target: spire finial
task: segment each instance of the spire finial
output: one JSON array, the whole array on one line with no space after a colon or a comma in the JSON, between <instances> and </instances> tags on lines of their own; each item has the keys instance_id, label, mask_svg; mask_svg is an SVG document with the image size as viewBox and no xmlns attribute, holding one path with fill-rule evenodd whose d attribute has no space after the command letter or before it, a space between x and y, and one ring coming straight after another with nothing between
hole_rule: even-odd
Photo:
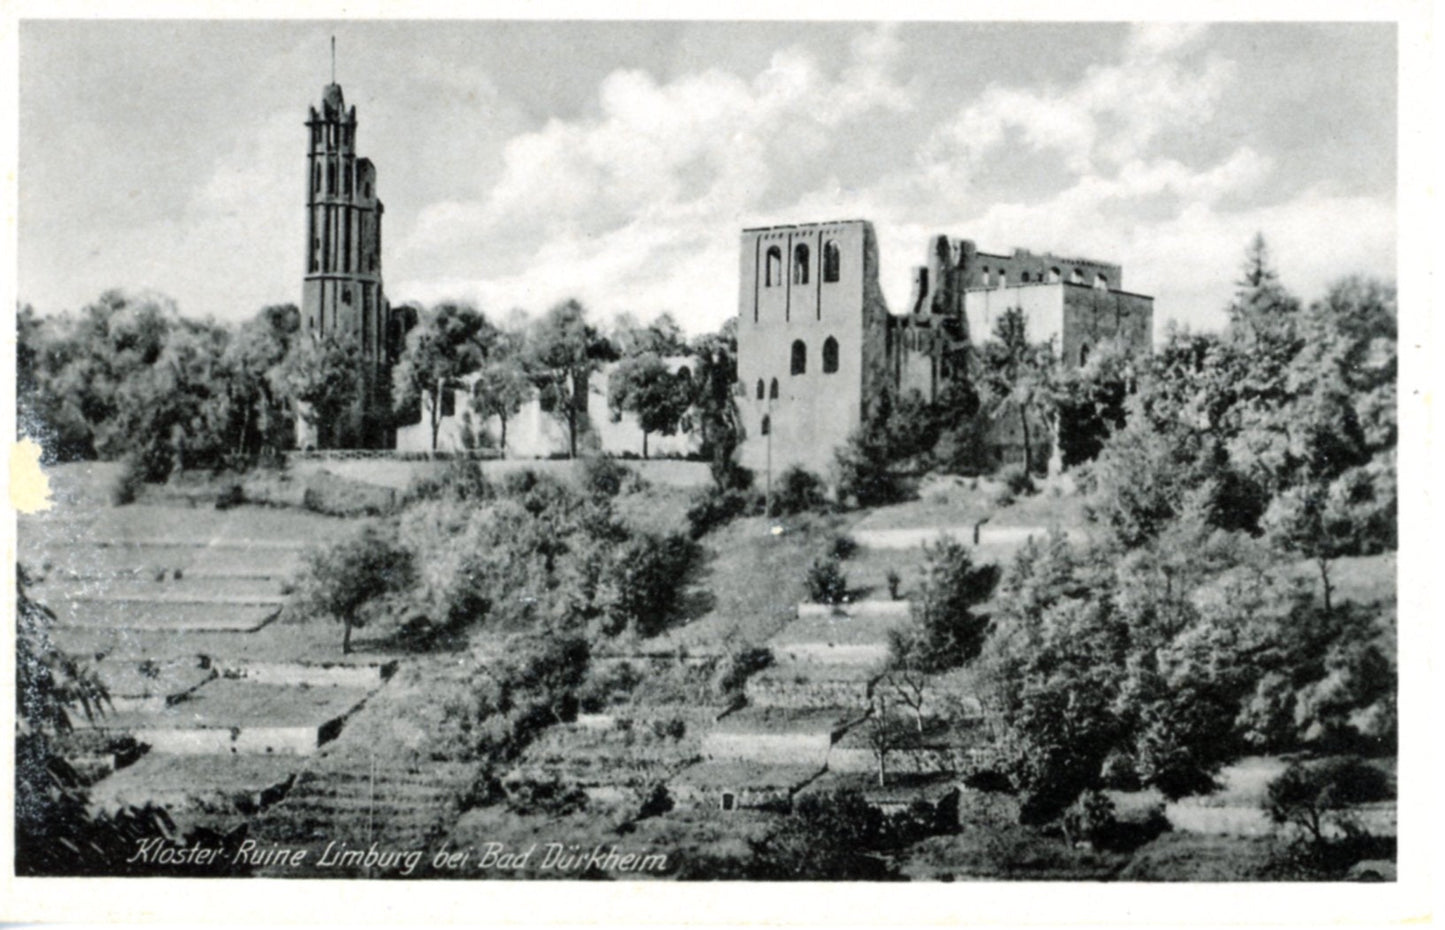
<instances>
[{"instance_id":1,"label":"spire finial","mask_svg":"<svg viewBox=\"0 0 1445 930\"><path fill-rule=\"evenodd\" d=\"M334 34L331 38L331 83L335 85L335 74L336 56L335 52L336 40Z\"/></svg>"}]
</instances>

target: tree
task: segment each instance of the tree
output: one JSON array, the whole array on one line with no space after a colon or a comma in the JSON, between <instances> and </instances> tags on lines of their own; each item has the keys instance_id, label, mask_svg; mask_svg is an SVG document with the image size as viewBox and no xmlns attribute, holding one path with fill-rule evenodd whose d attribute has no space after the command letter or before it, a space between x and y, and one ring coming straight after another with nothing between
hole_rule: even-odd
<instances>
[{"instance_id":1,"label":"tree","mask_svg":"<svg viewBox=\"0 0 1445 930\"><path fill-rule=\"evenodd\" d=\"M989 620L976 609L991 596L1000 576L995 565L974 566L968 547L945 535L935 543L924 545L925 560L920 583L911 604L912 620L907 627L890 633L890 653L895 667L917 669L923 672L940 672L972 660L979 654L989 628Z\"/></svg>"},{"instance_id":2,"label":"tree","mask_svg":"<svg viewBox=\"0 0 1445 930\"><path fill-rule=\"evenodd\" d=\"M359 341L349 332L334 330L319 338L308 337L297 340L276 376L294 400L298 415L312 428L320 448L341 448L351 443L350 412L355 405L363 384L362 366L364 362Z\"/></svg>"},{"instance_id":3,"label":"tree","mask_svg":"<svg viewBox=\"0 0 1445 930\"><path fill-rule=\"evenodd\" d=\"M615 321L611 342L623 358L650 354L663 358L677 357L689 354L689 348L681 329L670 313L663 312L647 325L641 325L629 314L621 314Z\"/></svg>"},{"instance_id":4,"label":"tree","mask_svg":"<svg viewBox=\"0 0 1445 930\"><path fill-rule=\"evenodd\" d=\"M1023 311L1019 308L1009 308L997 319L991 339L983 344L980 356L982 380L992 397L996 415L1011 405L1017 413L1021 430L1026 474L1034 474L1034 442L1031 417L1049 424L1053 419L1055 365L1053 347L1049 343L1035 344L1030 342Z\"/></svg>"},{"instance_id":5,"label":"tree","mask_svg":"<svg viewBox=\"0 0 1445 930\"><path fill-rule=\"evenodd\" d=\"M863 423L851 433L845 444L837 449L835 455L839 498L851 500L860 508L896 502L903 496L903 488L893 469L895 458L892 433L890 427L893 405L892 392L884 390L866 409Z\"/></svg>"},{"instance_id":6,"label":"tree","mask_svg":"<svg viewBox=\"0 0 1445 930\"><path fill-rule=\"evenodd\" d=\"M303 617L319 615L339 621L344 625L343 654L350 654L352 630L386 609L396 597L408 591L416 581L416 569L411 551L395 542L374 525L367 525L358 534L331 546L308 553L303 577L288 609Z\"/></svg>"},{"instance_id":7,"label":"tree","mask_svg":"<svg viewBox=\"0 0 1445 930\"><path fill-rule=\"evenodd\" d=\"M924 732L924 709L930 686L930 676L922 666L921 656L925 653L925 648L917 641L921 631L916 627L895 628L889 631L890 655L879 683L890 688L899 700L913 712L917 735L922 736Z\"/></svg>"},{"instance_id":8,"label":"tree","mask_svg":"<svg viewBox=\"0 0 1445 930\"><path fill-rule=\"evenodd\" d=\"M568 300L554 307L535 324L529 344L528 365L538 389L543 410L557 417L567 428L569 457L577 457L578 437L586 427L589 377L606 361L614 360L616 354L612 346L587 322L584 308L575 300Z\"/></svg>"},{"instance_id":9,"label":"tree","mask_svg":"<svg viewBox=\"0 0 1445 930\"><path fill-rule=\"evenodd\" d=\"M426 412L431 434L431 449L436 450L446 391L454 390L460 378L479 370L492 351L498 336L497 330L481 313L468 306L444 302L424 315L419 324L407 334L405 350L393 371L396 398L399 408L409 408L420 402Z\"/></svg>"},{"instance_id":10,"label":"tree","mask_svg":"<svg viewBox=\"0 0 1445 930\"><path fill-rule=\"evenodd\" d=\"M883 815L857 791L841 791L831 794L807 794L795 800L791 813L779 820L772 832L752 845L755 878L762 880L800 881L885 880L893 875L893 869L876 854L886 840L886 826Z\"/></svg>"},{"instance_id":11,"label":"tree","mask_svg":"<svg viewBox=\"0 0 1445 930\"><path fill-rule=\"evenodd\" d=\"M278 451L289 446L294 439L294 419L281 372L284 362L298 338L301 314L294 304L266 306L254 317L243 324L229 344L223 357L230 383L228 393L233 412L228 432L235 437L230 446L238 456L248 457Z\"/></svg>"},{"instance_id":12,"label":"tree","mask_svg":"<svg viewBox=\"0 0 1445 930\"><path fill-rule=\"evenodd\" d=\"M1339 758L1313 763L1294 762L1268 786L1264 806L1271 819L1278 824L1292 824L1306 831L1314 843L1321 844L1326 840L1326 832L1332 825L1343 832L1355 829L1348 817L1349 808L1355 805L1386 799L1392 796L1388 777L1378 768L1356 758Z\"/></svg>"},{"instance_id":13,"label":"tree","mask_svg":"<svg viewBox=\"0 0 1445 930\"><path fill-rule=\"evenodd\" d=\"M534 387L519 357L509 352L488 361L481 369L474 385L471 401L472 409L482 418L497 417L500 424L500 443L502 454L506 455L508 421L519 412L523 404L533 395Z\"/></svg>"},{"instance_id":14,"label":"tree","mask_svg":"<svg viewBox=\"0 0 1445 930\"><path fill-rule=\"evenodd\" d=\"M624 357L613 370L609 378L608 399L614 422L619 422L624 412L631 412L637 417L643 434L642 456L648 458L648 436L654 432L669 435L675 434L691 401L691 383L672 372L659 356L649 351L639 355Z\"/></svg>"},{"instance_id":15,"label":"tree","mask_svg":"<svg viewBox=\"0 0 1445 930\"><path fill-rule=\"evenodd\" d=\"M511 703L520 709L533 708L545 711L554 723L563 723L575 713L577 691L586 680L590 651L587 641L581 636L557 633L520 634L509 638L502 658L495 665L491 673L505 688Z\"/></svg>"},{"instance_id":16,"label":"tree","mask_svg":"<svg viewBox=\"0 0 1445 930\"><path fill-rule=\"evenodd\" d=\"M732 458L744 435L734 392L737 376L737 361L736 318L730 317L716 333L704 335L694 340L690 350L695 360L692 383L694 391L692 403L698 426L702 454L709 460L714 481L720 490L740 489L746 485L739 473L743 471Z\"/></svg>"},{"instance_id":17,"label":"tree","mask_svg":"<svg viewBox=\"0 0 1445 930\"><path fill-rule=\"evenodd\" d=\"M150 802L105 813L91 810L84 780L67 761L60 746L80 717L95 722L110 704L109 695L98 675L78 658L58 649L49 633L56 619L51 611L28 595L29 580L23 566L17 566L14 870L21 876L135 875L152 874L243 874L247 870L229 865L244 828L223 837L201 829L182 836L165 809ZM135 853L142 842L159 844L169 851L199 845L227 850L214 866L179 865L155 866L136 861Z\"/></svg>"},{"instance_id":18,"label":"tree","mask_svg":"<svg viewBox=\"0 0 1445 930\"><path fill-rule=\"evenodd\" d=\"M873 696L868 715L863 724L864 737L874 757L879 787L887 787L887 761L890 752L903 746L905 742L903 727L888 701L886 693L878 692Z\"/></svg>"}]
</instances>

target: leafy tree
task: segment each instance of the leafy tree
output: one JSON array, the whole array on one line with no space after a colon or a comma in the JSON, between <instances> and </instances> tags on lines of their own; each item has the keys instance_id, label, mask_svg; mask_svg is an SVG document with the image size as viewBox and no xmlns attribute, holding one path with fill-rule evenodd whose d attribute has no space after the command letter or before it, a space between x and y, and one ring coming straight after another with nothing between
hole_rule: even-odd
<instances>
[{"instance_id":1,"label":"leafy tree","mask_svg":"<svg viewBox=\"0 0 1445 930\"><path fill-rule=\"evenodd\" d=\"M980 377L992 398L995 412L1000 413L1007 407L1013 407L1019 419L1023 444L1025 471L1032 475L1037 467L1034 456L1036 443L1031 421L1053 422L1055 363L1052 345L1031 343L1022 309L1010 308L997 318L991 339L984 343L979 354Z\"/></svg>"},{"instance_id":2,"label":"leafy tree","mask_svg":"<svg viewBox=\"0 0 1445 930\"><path fill-rule=\"evenodd\" d=\"M888 699L887 693L881 691L874 694L867 717L863 723L863 736L874 757L879 787L887 787L887 760L891 752L904 746L906 741L905 729Z\"/></svg>"},{"instance_id":3,"label":"leafy tree","mask_svg":"<svg viewBox=\"0 0 1445 930\"><path fill-rule=\"evenodd\" d=\"M647 355L653 355L663 358L676 357L689 354L689 347L680 327L670 313L664 312L647 325L640 324L629 314L622 314L615 320L611 342L623 358Z\"/></svg>"},{"instance_id":4,"label":"leafy tree","mask_svg":"<svg viewBox=\"0 0 1445 930\"><path fill-rule=\"evenodd\" d=\"M702 455L709 460L714 481L720 490L746 490L745 471L734 462L734 454L743 437L743 430L734 392L737 376L736 318L729 318L717 333L702 335L691 344L690 351L695 360L692 382L694 394L692 403L699 433Z\"/></svg>"},{"instance_id":5,"label":"leafy tree","mask_svg":"<svg viewBox=\"0 0 1445 930\"><path fill-rule=\"evenodd\" d=\"M28 596L29 579L23 567L17 567L16 636L16 687L14 869L18 876L43 876L180 874L244 874L244 869L230 866L231 854L244 834L244 828L225 836L198 829L183 836L164 809L152 803L106 812L92 811L83 779L66 760L61 745L80 717L93 721L100 717L111 700L100 678L78 658L57 649L49 632L56 619L50 610ZM195 845L226 849L224 861L212 866L182 865L157 866L134 859L141 842L155 842L171 852Z\"/></svg>"},{"instance_id":6,"label":"leafy tree","mask_svg":"<svg viewBox=\"0 0 1445 930\"><path fill-rule=\"evenodd\" d=\"M554 723L563 723L576 712L577 701L576 694L586 680L590 651L587 641L580 636L554 633L534 633L510 637L502 657L492 668L492 675L502 683L512 704L521 708L543 709Z\"/></svg>"},{"instance_id":7,"label":"leafy tree","mask_svg":"<svg viewBox=\"0 0 1445 930\"><path fill-rule=\"evenodd\" d=\"M419 402L426 413L431 435L431 449L436 450L446 391L453 391L461 378L478 370L490 354L498 338L497 330L483 315L471 307L452 303L443 303L422 316L420 323L407 334L405 348L393 371L395 395L400 408L412 408Z\"/></svg>"},{"instance_id":8,"label":"leafy tree","mask_svg":"<svg viewBox=\"0 0 1445 930\"><path fill-rule=\"evenodd\" d=\"M979 654L989 628L989 620L977 608L990 597L999 577L997 567L992 565L974 566L968 547L947 536L924 546L925 561L916 595L911 601L912 621L908 626L890 632L890 655L895 667L916 669L926 672L940 672L972 660Z\"/></svg>"},{"instance_id":9,"label":"leafy tree","mask_svg":"<svg viewBox=\"0 0 1445 930\"><path fill-rule=\"evenodd\" d=\"M1392 796L1389 780L1383 771L1357 758L1346 757L1312 763L1294 762L1268 786L1264 807L1276 824L1291 824L1304 830L1316 844L1325 843L1327 830L1332 826L1347 833L1358 829L1349 818L1349 809L1355 805L1387 799Z\"/></svg>"},{"instance_id":10,"label":"leafy tree","mask_svg":"<svg viewBox=\"0 0 1445 930\"><path fill-rule=\"evenodd\" d=\"M609 378L608 399L614 422L619 422L624 412L630 412L637 416L643 435L642 456L648 458L648 436L654 432L669 435L675 434L692 399L690 381L675 375L657 354L646 352L639 355L624 357L613 370Z\"/></svg>"},{"instance_id":11,"label":"leafy tree","mask_svg":"<svg viewBox=\"0 0 1445 930\"><path fill-rule=\"evenodd\" d=\"M538 389L543 410L557 417L567 428L569 457L576 458L579 434L586 429L588 379L604 362L614 360L617 354L611 345L586 319L585 309L575 300L568 300L554 307L534 325L529 343L528 365Z\"/></svg>"},{"instance_id":12,"label":"leafy tree","mask_svg":"<svg viewBox=\"0 0 1445 930\"><path fill-rule=\"evenodd\" d=\"M320 448L341 448L352 444L351 415L363 385L362 367L365 363L359 341L350 333L334 330L321 337L308 337L297 340L275 377L296 402L297 413L313 430Z\"/></svg>"},{"instance_id":13,"label":"leafy tree","mask_svg":"<svg viewBox=\"0 0 1445 930\"><path fill-rule=\"evenodd\" d=\"M780 819L774 830L762 840L753 843L753 861L757 879L783 881L887 880L894 875L893 869L876 854L886 841L886 825L883 815L855 791L841 791L830 795L809 794L798 799L788 815Z\"/></svg>"},{"instance_id":14,"label":"leafy tree","mask_svg":"<svg viewBox=\"0 0 1445 930\"><path fill-rule=\"evenodd\" d=\"M864 421L835 453L839 498L850 500L860 507L869 507L895 502L903 497L903 487L894 471L895 453L891 423L893 411L892 393L884 390L865 412Z\"/></svg>"},{"instance_id":15,"label":"leafy tree","mask_svg":"<svg viewBox=\"0 0 1445 930\"><path fill-rule=\"evenodd\" d=\"M230 444L234 455L248 457L278 452L290 446L294 438L294 419L281 370L299 335L300 313L294 304L266 306L254 317L243 324L227 347L222 359L227 375L227 393L230 409L227 433L234 438Z\"/></svg>"},{"instance_id":16,"label":"leafy tree","mask_svg":"<svg viewBox=\"0 0 1445 930\"><path fill-rule=\"evenodd\" d=\"M627 542L618 555L614 572L614 583L617 593L613 614L618 629L628 629L642 637L651 637L662 633L674 619L681 602L685 580L699 557L698 545L685 534L668 534L640 533Z\"/></svg>"},{"instance_id":17,"label":"leafy tree","mask_svg":"<svg viewBox=\"0 0 1445 930\"><path fill-rule=\"evenodd\" d=\"M367 525L357 534L331 546L308 553L302 579L288 608L301 617L322 616L339 621L344 625L343 653L350 654L352 631L389 607L398 596L408 591L416 583L416 570L412 552L393 541L377 525Z\"/></svg>"},{"instance_id":18,"label":"leafy tree","mask_svg":"<svg viewBox=\"0 0 1445 930\"><path fill-rule=\"evenodd\" d=\"M472 409L482 418L497 417L500 424L500 445L504 457L507 449L507 425L509 420L519 412L523 404L532 397L535 389L520 357L509 353L488 361L481 369L474 386L471 401Z\"/></svg>"}]
</instances>

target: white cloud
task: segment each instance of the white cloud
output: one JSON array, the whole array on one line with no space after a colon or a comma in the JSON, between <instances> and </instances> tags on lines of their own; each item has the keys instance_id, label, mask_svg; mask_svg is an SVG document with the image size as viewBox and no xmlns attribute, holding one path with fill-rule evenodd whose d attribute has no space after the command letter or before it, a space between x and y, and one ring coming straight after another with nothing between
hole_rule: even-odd
<instances>
[{"instance_id":1,"label":"white cloud","mask_svg":"<svg viewBox=\"0 0 1445 930\"><path fill-rule=\"evenodd\" d=\"M486 307L521 305L533 309L575 293L606 315L626 309L644 317L667 309L694 329L715 326L734 304L735 231L779 199L778 179L819 162L841 134L881 111L904 111L913 104L913 92L890 73L900 48L892 28L861 32L852 44L851 59L835 72L799 48L776 51L766 68L750 80L718 69L683 75L664 84L645 71L621 70L606 76L599 89L597 117L567 121L553 119L540 129L514 137L505 147L501 175L485 199L445 201L427 206L398 248L402 263L423 255L448 263L456 272L447 278L403 282L390 288L397 296L430 299L452 292L483 296ZM727 280L701 283L723 271ZM487 273L470 272L480 262Z\"/></svg>"},{"instance_id":2,"label":"white cloud","mask_svg":"<svg viewBox=\"0 0 1445 930\"><path fill-rule=\"evenodd\" d=\"M1176 130L1205 131L1233 87L1234 64L1197 50L1205 29L1194 25L1151 25L1134 29L1115 63L1092 66L1072 84L1039 88L991 85L918 146L918 159L857 188L840 183L830 158L878 114L905 112L915 104L915 91L892 75L902 51L889 29L862 33L854 40L851 60L833 73L798 49L782 49L753 80L715 69L660 83L646 71L614 71L599 88L599 116L551 123L509 141L501 177L485 199L440 202L426 209L402 249L485 256L490 268L394 283L393 295L426 301L462 295L497 313L519 306L534 312L574 295L603 317L625 310L643 318L667 309L692 330L714 327L736 310L736 233L742 226L851 217L873 219L880 239L884 290L895 312L907 300L912 264L923 260L927 238L938 231L973 238L985 249L1029 248L1087 255L1124 264L1126 286L1156 296L1156 318L1209 327L1220 324L1245 244L1257 229L1269 236L1287 285L1312 298L1339 274L1359 270L1389 275L1394 263L1394 207L1386 200L1313 191L1265 206L1242 206L1267 194L1279 165L1247 143L1207 161L1162 150L1161 141ZM980 202L968 179L1012 159L1016 145L1059 159L1058 189L1039 197L1024 188L1000 201ZM804 183L784 184L782 178L811 175ZM1349 229L1349 236L1321 236L1330 229Z\"/></svg>"},{"instance_id":3,"label":"white cloud","mask_svg":"<svg viewBox=\"0 0 1445 930\"><path fill-rule=\"evenodd\" d=\"M924 150L925 167L968 168L997 153L1014 131L1030 150L1059 152L1071 171L1103 170L1139 158L1162 132L1207 121L1234 74L1232 63L1211 54L1198 69L1168 55L1183 50L1203 33L1200 28L1150 25L1135 29L1119 64L1091 67L1074 86L1035 89L992 85L951 122L937 131Z\"/></svg>"}]
</instances>

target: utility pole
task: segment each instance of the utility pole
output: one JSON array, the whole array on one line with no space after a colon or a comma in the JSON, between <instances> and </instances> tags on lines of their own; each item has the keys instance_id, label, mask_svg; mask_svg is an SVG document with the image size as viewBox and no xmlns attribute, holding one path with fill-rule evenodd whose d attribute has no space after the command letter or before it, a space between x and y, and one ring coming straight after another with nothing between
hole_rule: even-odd
<instances>
[{"instance_id":1,"label":"utility pole","mask_svg":"<svg viewBox=\"0 0 1445 930\"><path fill-rule=\"evenodd\" d=\"M766 421L767 425L766 438L766 448L765 485L766 489L765 498L765 518L770 521L772 517L771 511L772 491L772 438L774 427L772 416L773 409L771 396L769 396L766 408Z\"/></svg>"}]
</instances>

